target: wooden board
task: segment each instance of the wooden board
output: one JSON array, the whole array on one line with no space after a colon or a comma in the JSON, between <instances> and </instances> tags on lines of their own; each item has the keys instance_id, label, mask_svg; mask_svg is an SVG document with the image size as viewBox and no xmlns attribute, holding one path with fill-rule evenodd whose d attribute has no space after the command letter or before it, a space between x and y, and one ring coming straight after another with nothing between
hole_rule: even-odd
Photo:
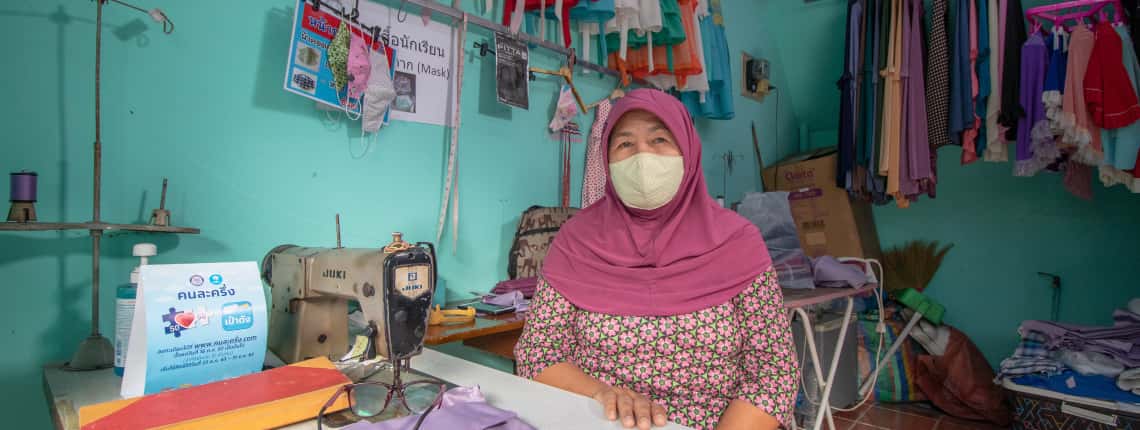
<instances>
[{"instance_id":1,"label":"wooden board","mask_svg":"<svg viewBox=\"0 0 1140 430\"><path fill-rule=\"evenodd\" d=\"M428 345L437 345L487 336L507 332L516 331L521 332L526 320L524 315L512 313L499 315L478 317L472 322L462 324L429 326L423 342Z\"/></svg>"}]
</instances>

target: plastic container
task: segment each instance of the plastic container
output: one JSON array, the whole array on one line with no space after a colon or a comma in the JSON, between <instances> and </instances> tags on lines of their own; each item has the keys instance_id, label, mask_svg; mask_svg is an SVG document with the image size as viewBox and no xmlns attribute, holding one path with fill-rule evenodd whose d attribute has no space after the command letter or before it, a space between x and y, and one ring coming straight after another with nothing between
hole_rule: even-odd
<instances>
[{"instance_id":1,"label":"plastic container","mask_svg":"<svg viewBox=\"0 0 1140 430\"><path fill-rule=\"evenodd\" d=\"M148 257L156 255L157 249L154 244L146 243L140 243L133 246L132 254L140 259L140 263L130 272L130 282L118 287L116 291L116 309L114 355L114 371L116 375L122 376L124 372L129 341L137 294L137 289L139 277L139 268L148 263Z\"/></svg>"}]
</instances>

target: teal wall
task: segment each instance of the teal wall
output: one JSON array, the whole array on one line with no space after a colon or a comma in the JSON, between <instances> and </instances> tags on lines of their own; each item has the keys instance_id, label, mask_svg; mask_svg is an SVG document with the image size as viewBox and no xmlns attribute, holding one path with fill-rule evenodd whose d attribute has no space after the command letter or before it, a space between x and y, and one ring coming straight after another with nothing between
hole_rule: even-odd
<instances>
[{"instance_id":1,"label":"teal wall","mask_svg":"<svg viewBox=\"0 0 1140 430\"><path fill-rule=\"evenodd\" d=\"M159 244L157 263L258 260L273 246L284 243L331 246L335 241L333 215L340 212L345 246L376 247L387 243L393 230L403 231L410 240L433 240L445 160L446 132L440 127L399 122L381 131L380 142L368 156L356 160L358 126L326 120L310 101L281 90L294 3L289 0L177 2L139 1L145 7L161 6L178 26L168 37L142 14L112 4L105 12L103 64L104 220L142 223L156 205L162 177L171 179L168 205L177 224L201 228L202 235L170 236L122 235L105 239L100 307L103 333L111 333L114 287L124 282L133 264L130 245L147 240ZM0 115L1 172L29 169L39 172L40 220L90 220L95 7L91 1L9 2L0 7L0 35L10 46L0 91L7 98ZM454 298L468 291L485 291L505 276L506 254L519 213L531 205L557 205L559 146L544 134L557 86L550 78L533 82L530 111L505 109L493 101L493 62L474 57L468 48L460 145L462 204L459 247L453 254L449 243L441 244L440 272ZM90 312L90 243L83 233L0 234L0 273L8 305L0 315L0 380L8 426L24 428L50 427L38 368L47 361L66 360L87 331ZM711 193L722 193L722 153L732 150L737 160L728 184L730 200L759 187L748 124L755 121L766 161L794 150L798 137L791 95L760 103L737 97L734 121L698 121ZM758 25L760 9L749 2L724 2L734 70L739 70L739 51L772 59L774 84L785 88L785 76L773 38ZM615 81L593 75L578 79L585 100L596 100L608 94ZM574 146L573 199L578 200L585 145ZM450 345L444 350L505 369L504 362ZM556 68L558 58L536 50L532 63ZM487 38L488 32L471 32L468 43ZM587 130L593 116L580 118Z\"/></svg>"},{"instance_id":2,"label":"teal wall","mask_svg":"<svg viewBox=\"0 0 1140 430\"><path fill-rule=\"evenodd\" d=\"M978 162L966 167L959 164L960 148L943 148L939 153L938 199L923 199L905 210L889 205L874 210L879 237L885 249L918 238L954 244L927 292L947 307L947 321L969 335L994 366L1011 353L1017 339L1016 329L1021 320L1050 318L1051 294L1048 280L1037 275L1037 271L1055 273L1063 277L1061 320L1080 323L1110 324L1112 309L1139 295L1135 245L1140 242L1140 224L1135 219L1140 210L1140 196L1094 184L1095 198L1089 203L1065 193L1059 176L1043 174L1033 178L1013 178L1011 164ZM839 93L835 83L841 73L847 1L823 0L807 3L797 0L777 0L765 3L772 13L764 13L762 21L776 37L776 45L788 76L795 76L790 87L796 116L808 133L810 147L835 146ZM1025 2L1026 9L1041 2Z\"/></svg>"}]
</instances>

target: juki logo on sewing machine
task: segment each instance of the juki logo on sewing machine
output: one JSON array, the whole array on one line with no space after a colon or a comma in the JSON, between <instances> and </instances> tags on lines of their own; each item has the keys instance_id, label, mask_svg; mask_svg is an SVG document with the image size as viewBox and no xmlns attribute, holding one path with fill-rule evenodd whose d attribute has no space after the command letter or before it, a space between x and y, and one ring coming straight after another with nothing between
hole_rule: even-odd
<instances>
[{"instance_id":1,"label":"juki logo on sewing machine","mask_svg":"<svg viewBox=\"0 0 1140 430\"><path fill-rule=\"evenodd\" d=\"M227 331L243 330L252 327L254 318L251 303L246 300L241 302L233 302L224 304L222 308L221 320L223 329Z\"/></svg>"},{"instance_id":2,"label":"juki logo on sewing machine","mask_svg":"<svg viewBox=\"0 0 1140 430\"><path fill-rule=\"evenodd\" d=\"M197 327L207 326L210 322L209 314L204 307L199 307L194 311L180 311L171 306L168 313L161 316L164 326L164 333L170 335L177 337L181 337L181 332L187 330Z\"/></svg>"},{"instance_id":3,"label":"juki logo on sewing machine","mask_svg":"<svg viewBox=\"0 0 1140 430\"><path fill-rule=\"evenodd\" d=\"M337 279L346 279L347 275L347 271L345 270L326 269L322 274L322 277L326 278Z\"/></svg>"}]
</instances>

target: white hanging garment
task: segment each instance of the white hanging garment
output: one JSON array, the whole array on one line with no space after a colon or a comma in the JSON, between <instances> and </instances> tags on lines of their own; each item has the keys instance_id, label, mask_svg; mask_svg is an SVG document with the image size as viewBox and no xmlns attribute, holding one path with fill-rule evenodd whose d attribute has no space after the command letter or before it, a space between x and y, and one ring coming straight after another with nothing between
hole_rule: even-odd
<instances>
[{"instance_id":1,"label":"white hanging garment","mask_svg":"<svg viewBox=\"0 0 1140 430\"><path fill-rule=\"evenodd\" d=\"M628 44L628 30L635 30L640 28L640 0L615 0L615 17L605 23L604 34L619 33L620 47L618 54L623 61L627 58Z\"/></svg>"}]
</instances>

